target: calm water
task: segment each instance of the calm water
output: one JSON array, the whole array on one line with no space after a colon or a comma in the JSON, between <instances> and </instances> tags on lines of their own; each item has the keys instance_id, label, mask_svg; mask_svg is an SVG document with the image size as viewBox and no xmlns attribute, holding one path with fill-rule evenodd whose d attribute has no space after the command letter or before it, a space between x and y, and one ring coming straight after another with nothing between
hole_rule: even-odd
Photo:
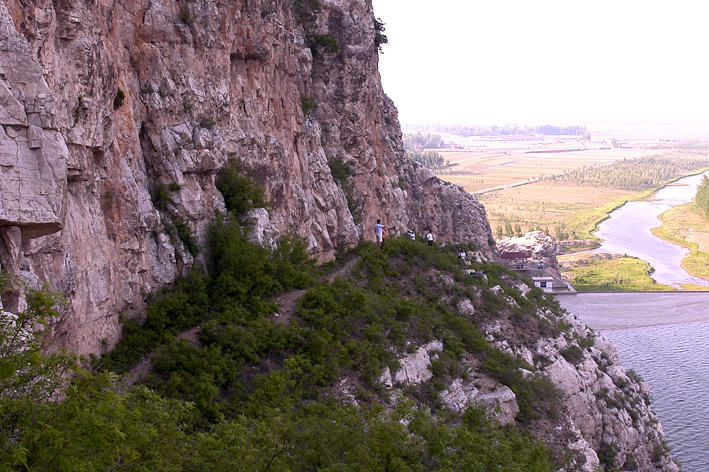
<instances>
[{"instance_id":1,"label":"calm water","mask_svg":"<svg viewBox=\"0 0 709 472\"><path fill-rule=\"evenodd\" d=\"M610 218L601 223L598 230L595 234L603 240L601 247L593 251L623 254L634 256L646 261L656 270L651 277L659 283L681 288L681 284L690 283L709 286L709 281L689 275L680 265L687 252L686 248L663 241L651 234L650 229L660 225L659 215L674 206L689 202L695 197L697 187L701 182L704 175L697 175L680 179L674 184L658 191L654 200L645 202L629 202L610 214Z\"/></svg>"},{"instance_id":2,"label":"calm water","mask_svg":"<svg viewBox=\"0 0 709 472\"><path fill-rule=\"evenodd\" d=\"M706 409L709 401L709 293L675 293L657 293L583 294L557 297L562 306L579 317L585 323L609 338L617 347L623 366L639 373L649 383L654 409L665 431L672 457L681 463L683 472L709 472L709 449L706 442L709 437L709 416Z\"/></svg>"}]
</instances>

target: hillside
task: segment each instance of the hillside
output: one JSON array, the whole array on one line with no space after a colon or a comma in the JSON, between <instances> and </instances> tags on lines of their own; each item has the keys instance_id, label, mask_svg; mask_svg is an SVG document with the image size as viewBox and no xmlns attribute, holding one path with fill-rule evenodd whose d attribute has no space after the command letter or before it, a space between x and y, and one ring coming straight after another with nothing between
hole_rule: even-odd
<instances>
[{"instance_id":1,"label":"hillside","mask_svg":"<svg viewBox=\"0 0 709 472\"><path fill-rule=\"evenodd\" d=\"M380 249L366 242L321 268L304 258L303 245L295 241L272 253L247 241L244 229L233 216L222 215L210 226L210 275L194 271L171 289L153 295L143 324L126 321L124 342L96 363L99 370L124 372L120 377L99 373L78 375L62 402L47 402L36 388L21 395L7 395L9 382L17 392L22 382L34 382L32 375L3 377L0 394L3 410L16 413L2 416L4 463L24 452L30 470L41 470L49 464L66 464L58 470L199 470L208 461L210 470L450 470L596 471L601 464L608 470L676 471L664 445L662 430L650 408L648 387L634 374L623 369L612 345L565 313L552 298L495 263L474 262L469 267L485 274L472 275L460 269L456 246L430 247L422 240L391 239ZM42 376L59 362L33 363ZM484 256L473 245L463 246L480 262Z\"/></svg>"},{"instance_id":2,"label":"hillside","mask_svg":"<svg viewBox=\"0 0 709 472\"><path fill-rule=\"evenodd\" d=\"M441 181L405 156L396 108L383 92L377 68L383 30L368 0L22 0L2 0L0 6L0 259L3 274L0 346L0 470L501 470L594 472L597 468L675 472L643 382L623 369L611 344L582 326L554 302L495 263L499 257L482 204L458 186ZM435 247L397 237L410 229L435 232ZM461 270L455 253L461 246L475 255L475 276ZM371 243L376 219L386 223L389 237L382 250Z\"/></svg>"}]
</instances>

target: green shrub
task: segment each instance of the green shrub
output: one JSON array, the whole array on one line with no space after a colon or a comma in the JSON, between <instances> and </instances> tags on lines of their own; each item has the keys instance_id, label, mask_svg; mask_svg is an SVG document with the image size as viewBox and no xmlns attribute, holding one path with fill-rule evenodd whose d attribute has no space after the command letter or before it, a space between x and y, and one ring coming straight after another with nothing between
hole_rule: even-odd
<instances>
[{"instance_id":1,"label":"green shrub","mask_svg":"<svg viewBox=\"0 0 709 472\"><path fill-rule=\"evenodd\" d=\"M167 206L172 203L172 193L181 189L180 183L174 182L168 183L170 184L156 183L152 188L151 193L151 197L154 207L159 210L164 212L167 211Z\"/></svg>"},{"instance_id":2,"label":"green shrub","mask_svg":"<svg viewBox=\"0 0 709 472\"><path fill-rule=\"evenodd\" d=\"M125 98L125 94L124 91L119 88L118 88L117 92L114 98L113 105L114 110L116 110L122 106Z\"/></svg>"},{"instance_id":3,"label":"green shrub","mask_svg":"<svg viewBox=\"0 0 709 472\"><path fill-rule=\"evenodd\" d=\"M697 192L695 198L695 202L697 206L701 209L705 216L705 217L709 218L709 179L705 176L704 176L701 183L698 187Z\"/></svg>"},{"instance_id":4,"label":"green shrub","mask_svg":"<svg viewBox=\"0 0 709 472\"><path fill-rule=\"evenodd\" d=\"M576 365L580 364L584 359L584 355L582 350L578 346L574 345L571 345L566 348L560 352L563 357L570 363Z\"/></svg>"},{"instance_id":5,"label":"green shrub","mask_svg":"<svg viewBox=\"0 0 709 472\"><path fill-rule=\"evenodd\" d=\"M313 57L317 57L319 54L319 50L322 49L328 52L332 52L337 53L340 49L338 43L335 37L330 34L311 34L308 39L308 47L311 49Z\"/></svg>"},{"instance_id":6,"label":"green shrub","mask_svg":"<svg viewBox=\"0 0 709 472\"><path fill-rule=\"evenodd\" d=\"M186 249L194 256L198 254L200 249L197 240L193 234L191 228L184 220L178 218L173 221L173 223L177 233L178 238L182 241Z\"/></svg>"},{"instance_id":7,"label":"green shrub","mask_svg":"<svg viewBox=\"0 0 709 472\"><path fill-rule=\"evenodd\" d=\"M243 216L248 210L267 206L264 192L262 187L254 182L250 178L239 175L241 170L238 164L232 163L222 168L218 174L216 180L216 187L222 194L224 198L227 210L238 216Z\"/></svg>"},{"instance_id":8,"label":"green shrub","mask_svg":"<svg viewBox=\"0 0 709 472\"><path fill-rule=\"evenodd\" d=\"M313 97L304 93L300 93L300 98L301 106L304 114L309 115L311 111L315 108L315 102Z\"/></svg>"},{"instance_id":9,"label":"green shrub","mask_svg":"<svg viewBox=\"0 0 709 472\"><path fill-rule=\"evenodd\" d=\"M381 52L383 44L388 44L388 40L387 36L383 34L385 30L384 24L379 18L375 18L374 21L375 36L374 43L376 48Z\"/></svg>"}]
</instances>

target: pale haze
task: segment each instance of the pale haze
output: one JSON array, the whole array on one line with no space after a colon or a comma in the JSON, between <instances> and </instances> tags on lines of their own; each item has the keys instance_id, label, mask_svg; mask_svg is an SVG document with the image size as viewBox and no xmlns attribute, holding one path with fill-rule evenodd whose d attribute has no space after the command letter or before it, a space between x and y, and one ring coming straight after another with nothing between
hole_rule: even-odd
<instances>
[{"instance_id":1,"label":"pale haze","mask_svg":"<svg viewBox=\"0 0 709 472\"><path fill-rule=\"evenodd\" d=\"M385 92L393 99L399 111L401 124L575 124L591 122L709 123L709 64L707 60L709 1L603 1L599 2L551 1L374 0L374 14L384 22L389 41L380 57L380 71Z\"/></svg>"}]
</instances>

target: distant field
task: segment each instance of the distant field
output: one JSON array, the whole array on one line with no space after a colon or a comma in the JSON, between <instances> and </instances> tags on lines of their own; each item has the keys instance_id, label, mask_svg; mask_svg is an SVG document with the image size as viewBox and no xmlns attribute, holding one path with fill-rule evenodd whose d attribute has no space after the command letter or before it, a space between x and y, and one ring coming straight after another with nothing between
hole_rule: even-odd
<instances>
[{"instance_id":1,"label":"distant field","mask_svg":"<svg viewBox=\"0 0 709 472\"><path fill-rule=\"evenodd\" d=\"M580 140L569 140L533 150L516 150L482 151L451 149L437 150L451 165L449 172L438 174L442 179L462 185L467 190L475 193L486 208L493 234L497 238L539 229L544 230L559 240L595 240L594 231L598 222L606 218L608 213L629 200L636 200L649 197L655 190L674 178L688 174L693 169L706 166L708 161L705 150L665 150L638 148L607 148L581 149L585 143ZM665 169L673 169L670 163L645 167L621 161L660 154L674 160L674 173L657 178L658 165ZM586 169L583 174L589 176L586 182L572 181L566 173ZM616 184L611 185L595 174L616 173ZM620 181L625 175L636 180L637 185L623 187ZM554 180L548 176L557 176Z\"/></svg>"},{"instance_id":2,"label":"distant field","mask_svg":"<svg viewBox=\"0 0 709 472\"><path fill-rule=\"evenodd\" d=\"M497 227L504 227L509 221L515 229L518 224L522 233L534 230L538 228L547 231L558 239L596 239L590 232L594 230L597 222L605 218L608 213L626 201L637 196L638 192L633 191L576 185L564 182L544 181L478 195L485 208L494 235L498 238Z\"/></svg>"},{"instance_id":3,"label":"distant field","mask_svg":"<svg viewBox=\"0 0 709 472\"><path fill-rule=\"evenodd\" d=\"M544 152L535 152L528 150L475 151L471 150L437 149L443 158L449 161L452 166L449 173L438 174L442 179L459 184L469 192L474 192L524 181L547 175L559 174L569 170L579 169L585 166L604 165L620 160L634 158L657 153L657 150L641 149L581 149L581 143L570 143L566 145L544 148Z\"/></svg>"}]
</instances>

